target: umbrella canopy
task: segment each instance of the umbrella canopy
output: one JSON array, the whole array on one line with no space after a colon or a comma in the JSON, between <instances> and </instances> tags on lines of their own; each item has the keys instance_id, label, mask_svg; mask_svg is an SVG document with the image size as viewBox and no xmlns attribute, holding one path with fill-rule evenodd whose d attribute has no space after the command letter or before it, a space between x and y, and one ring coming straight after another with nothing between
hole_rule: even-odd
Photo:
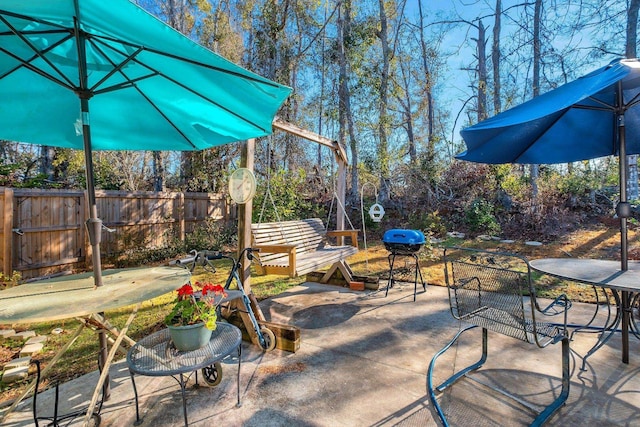
<instances>
[{"instance_id":1,"label":"umbrella canopy","mask_svg":"<svg viewBox=\"0 0 640 427\"><path fill-rule=\"evenodd\" d=\"M84 149L82 124L91 125L91 148L99 150L198 150L222 144L271 134L274 115L292 90L248 71L197 44L127 0L42 0L36 1L0 0L0 11L0 138L60 147ZM87 99L91 110L82 114L79 99Z\"/></svg>"},{"instance_id":2,"label":"umbrella canopy","mask_svg":"<svg viewBox=\"0 0 640 427\"><path fill-rule=\"evenodd\" d=\"M623 270L627 270L627 228L626 219L631 211L626 198L626 154L640 154L640 61L619 59L576 80L561 86L540 96L461 131L467 149L456 158L476 162L496 164L500 163L547 164L564 163L613 155L620 156L620 202L616 210L621 219L621 261Z\"/></svg>"},{"instance_id":3,"label":"umbrella canopy","mask_svg":"<svg viewBox=\"0 0 640 427\"><path fill-rule=\"evenodd\" d=\"M640 101L640 62L636 60L616 60L608 65L524 103L461 131L467 150L456 157L460 159L476 162L497 164L502 163L543 164L565 163L619 154L619 143L617 135L618 117L623 115L625 127L640 130L640 108L635 108ZM640 132L629 132L626 142L627 154L640 154Z\"/></svg>"}]
</instances>

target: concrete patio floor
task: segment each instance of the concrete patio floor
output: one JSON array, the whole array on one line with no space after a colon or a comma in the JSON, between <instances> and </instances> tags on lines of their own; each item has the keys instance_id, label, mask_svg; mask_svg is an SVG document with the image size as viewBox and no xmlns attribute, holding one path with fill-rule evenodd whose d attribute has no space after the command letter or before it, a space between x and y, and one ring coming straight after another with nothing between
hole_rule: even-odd
<instances>
[{"instance_id":1,"label":"concrete patio floor","mask_svg":"<svg viewBox=\"0 0 640 427\"><path fill-rule=\"evenodd\" d=\"M223 380L216 388L187 386L189 424L195 426L422 426L439 425L426 391L426 372L432 356L452 338L460 326L449 314L446 288L427 285L427 293L418 291L417 301L413 302L413 284L397 284L385 299L384 291L355 292L337 286L306 283L287 292L262 302L261 306L268 320L295 325L301 329L301 348L295 354L278 350L266 353L244 342L240 384L242 407L236 407L236 360L223 362ZM580 333L572 341L571 391L567 403L547 424L553 426L640 425L640 341L632 337L630 363L622 364L619 332L589 359L584 371L580 370L581 358L595 342L596 334ZM499 384L513 395L534 404L549 403L560 389L560 344L543 349L489 332L489 360L474 376L486 382ZM474 381L462 379L439 398L452 426L510 426L527 425L536 417L531 410ZM178 384L174 379L136 376L144 426L179 426L183 424L182 402ZM112 398L102 407L101 426L132 426L135 421L134 395L125 360L111 367ZM480 353L480 331L474 331L439 359L436 381L449 377L454 369L476 360ZM60 386L60 413L87 404L98 376L95 372ZM30 404L29 399L4 421L5 426L34 426ZM592 313L594 305L574 304L569 319L573 324L583 321ZM46 391L38 397L39 415L53 410L53 391ZM69 425L81 425L80 418Z\"/></svg>"}]
</instances>

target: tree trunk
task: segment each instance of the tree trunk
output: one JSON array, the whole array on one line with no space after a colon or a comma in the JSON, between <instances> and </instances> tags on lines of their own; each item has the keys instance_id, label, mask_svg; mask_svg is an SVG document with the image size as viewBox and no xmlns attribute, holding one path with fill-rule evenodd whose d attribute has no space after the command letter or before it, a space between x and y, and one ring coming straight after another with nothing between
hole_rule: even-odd
<instances>
[{"instance_id":1,"label":"tree trunk","mask_svg":"<svg viewBox=\"0 0 640 427\"><path fill-rule=\"evenodd\" d=\"M487 117L487 98L486 94L487 86L487 75L488 77L486 58L486 30L481 20L479 21L478 26L477 52L478 60L478 68L477 107L477 122L484 121Z\"/></svg>"},{"instance_id":2,"label":"tree trunk","mask_svg":"<svg viewBox=\"0 0 640 427\"><path fill-rule=\"evenodd\" d=\"M426 160L429 164L427 171L430 173L426 180L427 205L431 206L431 194L432 196L431 184L436 178L431 172L436 169L430 166L435 157L435 149L434 120L433 82L431 70L429 66L427 45L424 36L424 18L422 6L422 0L418 1L419 16L420 42L423 70L425 78L425 94L427 101L427 151Z\"/></svg>"},{"instance_id":3,"label":"tree trunk","mask_svg":"<svg viewBox=\"0 0 640 427\"><path fill-rule=\"evenodd\" d=\"M541 53L541 22L542 0L536 0L534 7L533 38L533 87L532 89L534 98L540 95L540 75ZM539 165L533 163L530 167L530 180L532 188L532 197L534 201L538 195L538 190L537 181L539 173Z\"/></svg>"},{"instance_id":4,"label":"tree trunk","mask_svg":"<svg viewBox=\"0 0 640 427\"><path fill-rule=\"evenodd\" d=\"M164 191L164 167L163 163L162 154L160 151L153 151L153 183L154 191L160 192Z\"/></svg>"},{"instance_id":5,"label":"tree trunk","mask_svg":"<svg viewBox=\"0 0 640 427\"><path fill-rule=\"evenodd\" d=\"M629 7L627 15L626 38L626 47L625 51L626 55L626 58L637 58L637 35L638 17L640 6L640 0L630 0Z\"/></svg>"},{"instance_id":6,"label":"tree trunk","mask_svg":"<svg viewBox=\"0 0 640 427\"><path fill-rule=\"evenodd\" d=\"M54 171L53 162L55 155L55 151L54 147L48 146L42 146L40 149L40 173L45 176L48 181L54 181Z\"/></svg>"},{"instance_id":7,"label":"tree trunk","mask_svg":"<svg viewBox=\"0 0 640 427\"><path fill-rule=\"evenodd\" d=\"M388 151L388 142L387 131L389 119L388 112L388 92L390 61L391 52L388 41L388 24L384 0L379 0L380 30L377 35L381 41L382 53L382 65L380 81L379 120L379 124L378 128L379 132L378 159L380 166L380 198L383 203L389 200L390 169Z\"/></svg>"},{"instance_id":8,"label":"tree trunk","mask_svg":"<svg viewBox=\"0 0 640 427\"><path fill-rule=\"evenodd\" d=\"M348 85L349 77L347 57L347 49L345 43L345 39L349 38L350 34L351 20L351 0L345 0L340 8L338 18L338 39L339 85L338 90L339 106L338 119L339 123L338 138L339 142L345 146L349 145L351 157L351 185L350 198L357 199L358 195L358 152L353 125L353 117L351 109L350 92ZM344 143L348 136L349 144Z\"/></svg>"},{"instance_id":9,"label":"tree trunk","mask_svg":"<svg viewBox=\"0 0 640 427\"><path fill-rule=\"evenodd\" d=\"M502 109L501 102L501 89L500 66L501 57L500 46L501 19L502 11L501 0L496 0L495 11L495 16L493 32L492 57L493 76L494 88L493 94L494 114L500 113Z\"/></svg>"}]
</instances>

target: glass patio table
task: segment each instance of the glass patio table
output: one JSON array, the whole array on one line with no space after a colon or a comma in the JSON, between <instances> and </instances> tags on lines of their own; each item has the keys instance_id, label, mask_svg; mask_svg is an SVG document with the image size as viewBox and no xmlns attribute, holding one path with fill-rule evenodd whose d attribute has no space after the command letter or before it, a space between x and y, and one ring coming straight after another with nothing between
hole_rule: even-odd
<instances>
[{"instance_id":1,"label":"glass patio table","mask_svg":"<svg viewBox=\"0 0 640 427\"><path fill-rule=\"evenodd\" d=\"M98 287L94 286L94 278L92 272L57 277L25 284L4 290L0 294L0 325L29 324L76 318L81 320L81 324L68 343L59 350L50 363L42 372L43 377L73 343L84 327L90 326L100 333L108 332L114 336L115 341L102 366L102 372L87 411L87 421L93 412L101 388L104 400L108 400L108 373L110 365L117 348L123 340L132 345L136 343L125 334L128 326L133 320L140 303L173 291L188 281L191 273L182 268L159 266L157 267L117 269L103 270L103 286ZM136 305L127 322L126 326L119 331L110 324L100 313L133 305ZM33 380L23 393L4 414L0 424L34 388L37 380Z\"/></svg>"},{"instance_id":2,"label":"glass patio table","mask_svg":"<svg viewBox=\"0 0 640 427\"><path fill-rule=\"evenodd\" d=\"M600 287L611 292L616 302L616 315L612 324L604 327L599 342L590 350L585 359L604 344L621 325L622 340L622 363L629 364L629 336L630 332L640 339L640 333L638 326L633 318L633 304L638 301L640 294L640 262L634 261L628 261L628 270L622 271L620 261L595 259L551 258L532 260L529 265L535 270L562 279ZM606 331L610 332L605 336Z\"/></svg>"}]
</instances>

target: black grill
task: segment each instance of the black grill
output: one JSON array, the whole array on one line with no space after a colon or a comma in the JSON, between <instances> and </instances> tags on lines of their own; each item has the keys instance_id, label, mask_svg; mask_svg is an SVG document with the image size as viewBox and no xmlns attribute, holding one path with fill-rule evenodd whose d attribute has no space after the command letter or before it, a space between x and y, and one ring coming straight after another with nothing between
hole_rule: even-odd
<instances>
[{"instance_id":1,"label":"black grill","mask_svg":"<svg viewBox=\"0 0 640 427\"><path fill-rule=\"evenodd\" d=\"M401 255L404 254L410 255L419 251L425 242L425 236L420 230L400 229L392 229L385 232L383 236L383 242L387 250L395 254Z\"/></svg>"}]
</instances>

